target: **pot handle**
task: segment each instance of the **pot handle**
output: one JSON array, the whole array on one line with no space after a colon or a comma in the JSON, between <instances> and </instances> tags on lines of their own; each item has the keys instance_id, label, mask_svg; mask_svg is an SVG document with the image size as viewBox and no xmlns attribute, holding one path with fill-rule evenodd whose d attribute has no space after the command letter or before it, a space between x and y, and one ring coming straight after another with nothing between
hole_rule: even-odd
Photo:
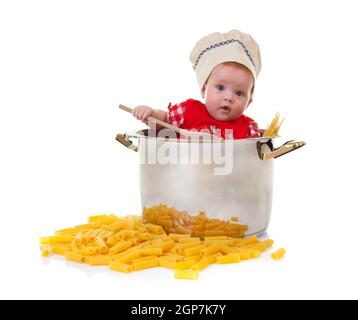
<instances>
[{"instance_id":1,"label":"pot handle","mask_svg":"<svg viewBox=\"0 0 358 320\"><path fill-rule=\"evenodd\" d=\"M117 134L116 136L116 140L122 144L126 147L132 150L137 152L138 150L138 146L134 145L132 141L125 135L127 134Z\"/></svg>"},{"instance_id":2,"label":"pot handle","mask_svg":"<svg viewBox=\"0 0 358 320\"><path fill-rule=\"evenodd\" d=\"M302 141L292 140L286 142L282 145L280 147L276 148L273 147L271 139L266 142L257 142L257 147L259 158L262 160L267 160L280 157L281 156L285 154L295 150L305 145L306 143ZM262 147L265 145L268 146L271 151L267 152L262 151Z\"/></svg>"}]
</instances>

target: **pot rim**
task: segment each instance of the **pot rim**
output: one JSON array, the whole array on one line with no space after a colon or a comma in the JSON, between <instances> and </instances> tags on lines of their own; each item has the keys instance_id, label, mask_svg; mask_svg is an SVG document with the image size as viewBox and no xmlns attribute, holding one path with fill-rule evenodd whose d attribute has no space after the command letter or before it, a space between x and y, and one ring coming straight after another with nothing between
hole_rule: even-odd
<instances>
[{"instance_id":1,"label":"pot rim","mask_svg":"<svg viewBox=\"0 0 358 320\"><path fill-rule=\"evenodd\" d=\"M125 133L125 136L129 138L136 138L149 139L158 141L163 142L189 143L218 143L231 142L238 143L259 142L266 143L271 140L274 139L281 138L281 136L262 137L252 138L223 140L195 140L174 138L162 137L157 137L149 136L145 135L144 131L147 131L151 129L142 129L142 130L127 132L129 133ZM262 135L264 130L260 130Z\"/></svg>"}]
</instances>

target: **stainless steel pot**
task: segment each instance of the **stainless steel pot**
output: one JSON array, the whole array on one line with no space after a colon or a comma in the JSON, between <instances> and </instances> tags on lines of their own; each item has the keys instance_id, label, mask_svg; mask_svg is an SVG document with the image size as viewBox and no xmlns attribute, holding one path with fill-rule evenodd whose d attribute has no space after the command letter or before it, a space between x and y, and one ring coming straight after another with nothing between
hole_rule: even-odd
<instances>
[{"instance_id":1,"label":"stainless steel pot","mask_svg":"<svg viewBox=\"0 0 358 320\"><path fill-rule=\"evenodd\" d=\"M214 141L186 140L164 137L150 136L150 130L145 130L132 133L118 134L116 139L128 148L139 152L140 166L140 184L142 207L146 208L162 204L172 207L180 211L184 210L192 216L204 210L209 221L229 221L234 216L238 217L240 224L248 225L247 235L261 233L268 227L271 213L273 184L273 159L283 155L304 145L302 141L289 141L277 148L272 147L274 138L259 138L251 139ZM133 145L132 138L138 138L138 145Z\"/></svg>"}]
</instances>

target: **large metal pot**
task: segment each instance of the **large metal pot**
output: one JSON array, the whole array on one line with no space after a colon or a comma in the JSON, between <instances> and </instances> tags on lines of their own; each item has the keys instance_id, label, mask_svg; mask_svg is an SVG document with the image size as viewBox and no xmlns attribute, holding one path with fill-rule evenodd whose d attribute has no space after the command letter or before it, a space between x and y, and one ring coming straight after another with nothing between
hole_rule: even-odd
<instances>
[{"instance_id":1,"label":"large metal pot","mask_svg":"<svg viewBox=\"0 0 358 320\"><path fill-rule=\"evenodd\" d=\"M235 140L209 141L176 139L175 137L152 135L149 129L137 132L117 135L116 139L128 148L139 152L140 164L140 179L141 199L143 208L148 208L162 204L182 212L191 217L204 210L208 221L214 222L223 221L230 223L231 217L238 217L240 224L249 226L245 235L262 233L269 225L272 203L273 179L273 159L283 155L304 145L303 141L289 141L277 148L272 147L274 138L262 138ZM179 223L177 219L168 231L185 232L185 228L177 229ZM132 143L131 138L138 138L138 146ZM216 235L212 232L203 233L198 235ZM179 220L188 226L188 219ZM234 235L229 232L223 232L227 235Z\"/></svg>"}]
</instances>

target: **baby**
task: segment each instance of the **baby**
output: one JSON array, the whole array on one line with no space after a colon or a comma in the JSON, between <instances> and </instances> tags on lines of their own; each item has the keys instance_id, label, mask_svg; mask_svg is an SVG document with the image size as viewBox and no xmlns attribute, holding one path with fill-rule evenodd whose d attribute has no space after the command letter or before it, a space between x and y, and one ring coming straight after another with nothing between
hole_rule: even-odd
<instances>
[{"instance_id":1,"label":"baby","mask_svg":"<svg viewBox=\"0 0 358 320\"><path fill-rule=\"evenodd\" d=\"M138 119L146 123L149 115L183 129L209 132L225 139L235 139L254 138L260 136L259 128L255 121L243 114L252 101L254 88L256 79L261 69L261 62L259 46L251 36L237 30L233 30L226 33L212 33L197 42L189 56L194 69L204 103L194 99L190 99L175 105L169 104L168 111L153 109L147 106L141 105L134 108L133 115Z\"/></svg>"}]
</instances>

